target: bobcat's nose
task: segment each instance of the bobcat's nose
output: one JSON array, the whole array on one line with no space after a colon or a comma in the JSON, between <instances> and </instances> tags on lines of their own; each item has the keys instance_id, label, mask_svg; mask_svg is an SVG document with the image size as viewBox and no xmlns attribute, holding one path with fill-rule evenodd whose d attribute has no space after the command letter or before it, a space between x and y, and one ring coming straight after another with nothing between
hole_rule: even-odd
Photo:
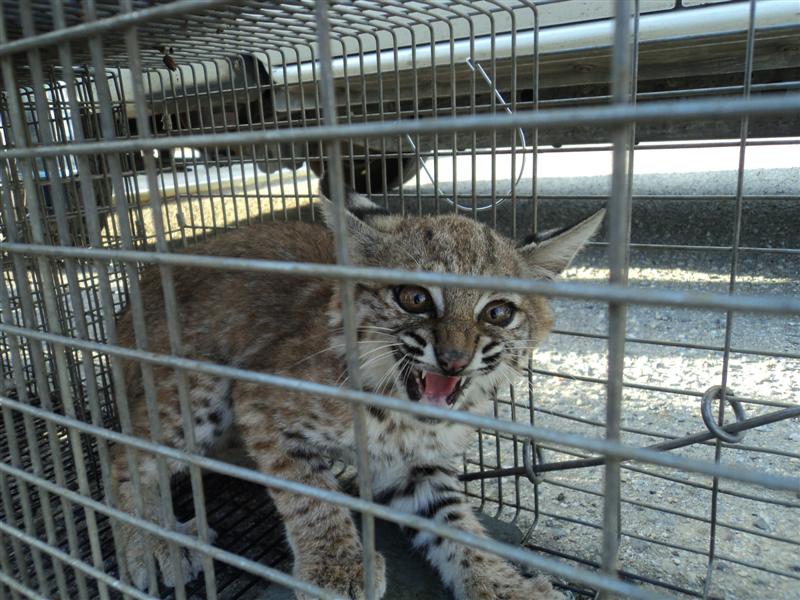
<instances>
[{"instance_id":1,"label":"bobcat's nose","mask_svg":"<svg viewBox=\"0 0 800 600\"><path fill-rule=\"evenodd\" d=\"M437 360L442 370L451 375L459 373L469 364L471 357L469 353L459 350L451 349L437 350Z\"/></svg>"}]
</instances>

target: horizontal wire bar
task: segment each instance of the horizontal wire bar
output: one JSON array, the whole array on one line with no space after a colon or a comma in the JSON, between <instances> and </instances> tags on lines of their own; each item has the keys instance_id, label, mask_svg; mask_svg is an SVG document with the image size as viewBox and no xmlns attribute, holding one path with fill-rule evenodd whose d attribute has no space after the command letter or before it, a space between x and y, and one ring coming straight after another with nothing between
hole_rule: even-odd
<instances>
[{"instance_id":1,"label":"horizontal wire bar","mask_svg":"<svg viewBox=\"0 0 800 600\"><path fill-rule=\"evenodd\" d=\"M712 491L711 485L688 479L683 479L667 474L655 472L646 468L639 467L628 464L623 464L623 469L645 476L672 482L676 484L706 491ZM726 488L721 488L720 493L733 497L786 508L800 508L800 502L794 502L781 500L774 498L768 498L763 495L757 496L741 492ZM558 453L581 458L588 458L591 456L575 451L569 451L559 447L546 444L540 444L543 449ZM554 480L547 480L552 483Z\"/></svg>"},{"instance_id":2,"label":"horizontal wire bar","mask_svg":"<svg viewBox=\"0 0 800 600\"><path fill-rule=\"evenodd\" d=\"M0 530L6 534L15 537L21 541L45 553L71 567L77 569L99 581L103 582L118 591L141 600L158 600L158 598L142 592L136 588L117 579L79 559L75 558L55 547L11 526L0 520Z\"/></svg>"},{"instance_id":3,"label":"horizontal wire bar","mask_svg":"<svg viewBox=\"0 0 800 600\"><path fill-rule=\"evenodd\" d=\"M708 549L699 549L672 542L645 537L640 534L623 530L623 535L635 540L684 552L695 555L708 557ZM800 580L800 575L785 571L781 571L725 555L717 555L718 558L749 568L765 572L782 577ZM580 519L542 510L539 515L548 517L597 530L602 530L602 525ZM473 493L467 493L470 497L489 501L500 505L500 501L495 497L482 497ZM521 505L521 510L528 512L535 512L530 508ZM562 487L567 487L552 481L548 483Z\"/></svg>"},{"instance_id":4,"label":"horizontal wire bar","mask_svg":"<svg viewBox=\"0 0 800 600\"><path fill-rule=\"evenodd\" d=\"M670 508L666 506L662 506L641 501L623 498L622 502L637 507L655 512L671 514L683 518L706 524L711 524L713 519ZM800 539L796 540L789 538L737 525L721 520L716 520L719 526L734 530L749 535L760 538L772 540L796 546L800 546ZM555 486L597 497L602 497L602 493L597 491L582 487L578 485L566 483L562 481L545 478L544 481ZM699 553L705 554L705 551Z\"/></svg>"},{"instance_id":5,"label":"horizontal wire bar","mask_svg":"<svg viewBox=\"0 0 800 600\"><path fill-rule=\"evenodd\" d=\"M798 406L727 424L722 429L729 433L736 433L772 423L800 416L800 406ZM535 473L540 473L599 466L604 465L606 461L605 457L591 457L587 458L547 463L539 463L531 465L531 470ZM712 432L707 431L665 441L645 447L652 450L666 451L680 448L710 440L716 437ZM460 475L459 479L463 481L510 476L523 475L527 473L526 468L519 466Z\"/></svg>"},{"instance_id":6,"label":"horizontal wire bar","mask_svg":"<svg viewBox=\"0 0 800 600\"><path fill-rule=\"evenodd\" d=\"M100 35L120 29L125 29L153 21L197 11L234 4L244 4L244 0L174 0L169 3L124 13L69 27L31 36L25 37L0 45L0 57L31 50L35 50L65 42L76 40L83 41L89 37Z\"/></svg>"},{"instance_id":7,"label":"horizontal wire bar","mask_svg":"<svg viewBox=\"0 0 800 600\"><path fill-rule=\"evenodd\" d=\"M700 344L643 338L630 337L626 337L626 343L631 343L688 349L697 350L703 350L717 352L722 352L724 349L720 346ZM730 351L735 354L766 356L779 358L800 359L800 353L795 353L775 351L732 347ZM550 334L589 338L601 340L605 340L608 336L605 334L569 330L553 329Z\"/></svg>"},{"instance_id":8,"label":"horizontal wire bar","mask_svg":"<svg viewBox=\"0 0 800 600\"><path fill-rule=\"evenodd\" d=\"M778 571L774 569L746 561L739 558L729 555L718 553L715 556L716 560L722 560L748 568L768 573L772 575L776 575L800 581L800 574L784 571Z\"/></svg>"},{"instance_id":9,"label":"horizontal wire bar","mask_svg":"<svg viewBox=\"0 0 800 600\"><path fill-rule=\"evenodd\" d=\"M732 451L756 454L767 454L800 460L800 453L766 447L754 446L742 443L732 444L724 443L724 447ZM544 408L537 406L534 413L546 414L557 418L595 427L604 427L604 422L599 420L586 418L565 412ZM679 439L677 435L668 434L657 431L627 426L623 426L621 431L638 436L658 438L664 440L672 440ZM513 406L517 409L528 410L528 406L516 401ZM506 434L498 434L501 439L510 442L514 441L513 437ZM498 399L499 405L512 406L509 401ZM699 442L705 446L713 446L713 442ZM585 455L579 458L590 458Z\"/></svg>"},{"instance_id":10,"label":"horizontal wire bar","mask_svg":"<svg viewBox=\"0 0 800 600\"><path fill-rule=\"evenodd\" d=\"M800 314L800 299L792 297L734 296L720 293L636 288L611 284L598 285L582 283L409 271L385 268L374 268L314 263L307 263L184 254L93 248L82 248L1 242L0 250L15 253L94 260L120 261L162 265L184 266L224 270L235 270L277 273L299 277L314 276L336 279L363 280L391 283L408 283L513 292L551 297L563 297L648 305L664 305L688 308L724 310L771 314Z\"/></svg>"},{"instance_id":11,"label":"horizontal wire bar","mask_svg":"<svg viewBox=\"0 0 800 600\"><path fill-rule=\"evenodd\" d=\"M733 451L760 454L768 454L800 460L800 453L749 445L740 443L732 444L724 443L725 447ZM586 418L564 412L537 406L534 412L548 415L586 425L597 427L604 427L604 422L599 420ZM667 440L678 439L677 435L666 434L659 431L623 426L622 431L630 434ZM522 408L527 410L527 406L517 402L514 408ZM508 441L513 441L512 437L505 435L499 437ZM715 444L708 442L700 442L704 445L712 446ZM501 400L497 400L502 404L508 404Z\"/></svg>"},{"instance_id":12,"label":"horizontal wire bar","mask_svg":"<svg viewBox=\"0 0 800 600\"><path fill-rule=\"evenodd\" d=\"M206 457L192 454L105 429L40 409L0 396L0 406L6 405L15 410L93 435L183 462L191 463L208 470L272 488L311 497L360 512L367 512L376 517L410 528L426 531L445 538L590 586L637 598L653 598L646 591L601 575L579 571L555 561L537 556L516 546L481 537L429 519L350 496L340 492L319 488L244 468ZM135 526L149 533L210 555L216 559L275 582L325 599L342 600L342 598L273 569L199 541L189 536L171 531L87 497L0 461L0 471L64 497L104 515Z\"/></svg>"},{"instance_id":13,"label":"horizontal wire bar","mask_svg":"<svg viewBox=\"0 0 800 600\"><path fill-rule=\"evenodd\" d=\"M694 390L675 388L630 382L623 382L623 386L628 388L654 392L690 396L700 398L705 394ZM531 369L532 372L536 374L602 385L607 383L607 379L599 377L581 375L543 369ZM764 400L737 396L736 399L744 404L750 404L762 406L768 406L784 408L791 408L798 405L796 403Z\"/></svg>"},{"instance_id":14,"label":"horizontal wire bar","mask_svg":"<svg viewBox=\"0 0 800 600\"><path fill-rule=\"evenodd\" d=\"M20 583L5 573L0 570L0 582L6 585L17 592L32 600L52 600L44 596Z\"/></svg>"},{"instance_id":15,"label":"horizontal wire bar","mask_svg":"<svg viewBox=\"0 0 800 600\"><path fill-rule=\"evenodd\" d=\"M415 120L383 121L273 130L269 129L225 133L76 143L1 150L0 159L133 152L180 147L206 147L294 142L318 142L356 138L393 137L429 133L466 133L509 130L528 128L550 129L559 127L601 124L611 126L634 122L639 123L682 121L704 118L719 120L744 116L770 116L800 112L800 93L791 93L776 97L704 99L656 102L634 106L618 105L591 107L561 108L544 111L472 115Z\"/></svg>"},{"instance_id":16,"label":"horizontal wire bar","mask_svg":"<svg viewBox=\"0 0 800 600\"><path fill-rule=\"evenodd\" d=\"M4 324L0 324L0 330L8 334L57 343L98 353L105 353L150 364L157 364L302 392L326 396L430 418L464 424L475 428L504 432L526 438L565 445L617 457L705 474L781 490L800 491L800 478L789 477L746 471L733 467L678 456L668 455L644 448L635 447L615 442L556 431L537 426L503 420L380 395L276 375L221 365L209 362L104 344ZM32 409L0 395L0 406L4 403L22 406L23 413Z\"/></svg>"},{"instance_id":17,"label":"horizontal wire bar","mask_svg":"<svg viewBox=\"0 0 800 600\"><path fill-rule=\"evenodd\" d=\"M680 586L680 585L657 579L653 577L635 573L622 569L618 571L621 578L637 581L666 589L674 592L678 592L691 597L702 597L701 593ZM566 553L566 552L556 550L535 544L526 541L526 547L566 559L576 563L598 569L600 565L598 562ZM592 600L596 599L596 595L592 595ZM717 600L715 597L711 600Z\"/></svg>"},{"instance_id":18,"label":"horizontal wire bar","mask_svg":"<svg viewBox=\"0 0 800 600\"><path fill-rule=\"evenodd\" d=\"M341 596L329 592L305 581L297 579L283 572L199 541L190 536L167 530L146 520L133 516L71 490L64 488L45 479L22 470L0 462L0 471L68 499L75 503L111 518L125 522L158 537L207 554L220 561L287 587L307 593L324 600L347 600ZM53 547L40 542L46 548ZM141 596L147 599L151 596Z\"/></svg>"},{"instance_id":19,"label":"horizontal wire bar","mask_svg":"<svg viewBox=\"0 0 800 600\"><path fill-rule=\"evenodd\" d=\"M635 533L631 531L622 529L622 533L629 538L664 547L702 556L707 556L707 551L694 548L673 542L645 537L641 534ZM581 526L597 530L602 530L603 524L594 523L577 517L572 517L561 514L550 512L546 510L540 510L540 515ZM491 496L486 496L486 500L500 504L498 498ZM520 507L527 512L535 512L527 507ZM473 493L472 497L475 497Z\"/></svg>"}]
</instances>

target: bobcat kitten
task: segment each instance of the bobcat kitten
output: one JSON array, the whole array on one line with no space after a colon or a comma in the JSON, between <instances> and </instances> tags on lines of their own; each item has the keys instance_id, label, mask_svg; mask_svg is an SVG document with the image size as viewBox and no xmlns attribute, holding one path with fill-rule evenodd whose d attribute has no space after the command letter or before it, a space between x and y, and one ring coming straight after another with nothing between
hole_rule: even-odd
<instances>
[{"instance_id":1,"label":"bobcat kitten","mask_svg":"<svg viewBox=\"0 0 800 600\"><path fill-rule=\"evenodd\" d=\"M487 411L493 391L518 375L532 349L551 328L551 313L544 298L513 293L359 282L355 291L358 344L363 384L367 390L459 411ZM173 270L185 356L337 386L347 379L340 301L335 281L270 274L187 268ZM352 407L344 401L196 373L188 374L196 444L205 453L214 454L225 431L235 427L249 455L264 472L325 489L339 488L327 455L353 452ZM519 247L484 225L460 216L400 217L386 214L364 197L349 192L347 220L352 260L360 265L476 275L552 278L560 273L601 224L603 210L571 228ZM376 498L391 505L479 535L485 535L457 482L458 463L474 434L467 426L372 408L368 411L369 450ZM348 509L279 490L268 490L281 514L294 557L294 575L353 599L363 598L362 547L351 515ZM411 537L458 599L532 600L559 597L544 579L526 579L502 558L423 532L413 532ZM301 223L262 224L244 228L192 248L198 254L318 263L334 263L333 235L322 225ZM175 373L170 367L153 366L162 441L177 448L185 448ZM170 353L159 271L151 268L140 279L150 350ZM135 435L148 437L148 417L140 366L132 362L124 366ZM137 529L123 524L124 560L135 586L147 587L143 537ZM141 454L138 467L145 518L158 522L160 514L155 457ZM134 513L133 489L124 447L114 448L112 480L121 509ZM173 586L177 566L164 542L153 538L150 543L166 586ZM130 310L119 319L120 344L133 346L134 335ZM200 558L189 553L183 560L184 573L198 574ZM386 589L384 561L377 555L377 583L381 597ZM321 198L327 222L331 220L332 203ZM168 460L172 474L186 467ZM181 531L194 532L194 523L180 524Z\"/></svg>"}]
</instances>

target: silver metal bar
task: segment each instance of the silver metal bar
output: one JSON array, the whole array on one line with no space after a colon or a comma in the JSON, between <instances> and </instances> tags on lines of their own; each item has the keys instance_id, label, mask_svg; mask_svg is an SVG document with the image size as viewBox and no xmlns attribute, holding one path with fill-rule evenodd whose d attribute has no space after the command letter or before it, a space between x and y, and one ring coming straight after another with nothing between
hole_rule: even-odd
<instances>
[{"instance_id":1,"label":"silver metal bar","mask_svg":"<svg viewBox=\"0 0 800 600\"><path fill-rule=\"evenodd\" d=\"M623 498L622 503L657 512L676 515L693 521L710 524L712 519L684 511L677 510L664 506ZM742 527L729 522L719 521L717 525L759 538L769 539L796 546L800 544L800 540L792 539L785 536L768 533L755 529ZM602 498L602 492L579 485L568 483L562 480L545 477L541 480L557 487L586 494L595 497ZM707 557L708 553L707 547L693 548L684 547L680 549ZM642 537L641 538L656 544L671 547L669 543L655 539ZM623 528L622 535L635 538L637 534ZM480 467L480 462L471 460L467 462L473 466ZM494 498L482 497L483 501L487 500L498 501ZM486 472L486 476L494 476L494 473ZM530 511L533 509L522 507L520 509ZM596 525L596 528L601 529L602 525ZM550 516L561 518L558 514Z\"/></svg>"},{"instance_id":2,"label":"silver metal bar","mask_svg":"<svg viewBox=\"0 0 800 600\"><path fill-rule=\"evenodd\" d=\"M339 141L333 140L324 145L328 157L326 174L330 181L331 199L335 204L333 228L337 264L344 267L351 266L348 245L348 232L346 226L346 202ZM316 3L315 12L317 19L317 41L320 67L322 110L323 124L335 125L337 121L336 96L331 69L331 35L329 17L329 0L323 0ZM361 391L360 365L357 340L353 282L341 280L339 286L342 320L344 332L348 385L354 391ZM353 411L353 424L358 475L359 497L367 501L372 501L372 479L369 464L366 411L365 405L356 405ZM367 600L374 600L377 596L375 568L375 527L373 514L361 513L364 572L364 587Z\"/></svg>"},{"instance_id":3,"label":"silver metal bar","mask_svg":"<svg viewBox=\"0 0 800 600\"><path fill-rule=\"evenodd\" d=\"M56 546L48 544L18 529L0 521L0 530L7 535L22 540L27 544L49 555L58 562L63 563L91 577L99 583L138 599L143 600L157 600L156 597L146 594L131 586L123 583L110 576L97 567L92 566L87 563L60 550ZM88 506L86 509L89 513Z\"/></svg>"},{"instance_id":4,"label":"silver metal bar","mask_svg":"<svg viewBox=\"0 0 800 600\"><path fill-rule=\"evenodd\" d=\"M38 323L46 323L46 327L57 332L61 332L51 267L46 259L36 259L36 266L41 280L44 311L37 316L27 268L23 261L14 259L16 291L21 300L23 320L28 327L36 327ZM20 163L24 188L29 201L28 210L31 236L36 243L44 243L45 231L36 188L36 166L33 161L24 160ZM15 80L14 66L10 58L6 57L0 61L4 86L8 99L9 114L14 131L23 132L26 124L22 108L22 99ZM30 345L37 391L41 403L46 409L53 410L47 363L44 350L38 345ZM68 378L68 369L63 346L55 345L51 350L55 366L54 378L60 394L71 396L72 392ZM56 480L60 485L66 485L63 455L54 428L47 427L47 441ZM43 473L43 463L36 432L26 423L25 431L34 471L39 474ZM55 518L49 499L42 496L41 507L47 539L50 544L56 544ZM17 235L11 198L3 193L3 209L6 222L6 235L11 239L16 239ZM60 597L65 598L68 594L62 565L58 564L55 569L56 588ZM76 530L70 519L65 524L70 550L73 554L78 552ZM30 30L32 26L32 5L20 5L23 28ZM8 280L3 280L3 312L9 317L14 314L9 303ZM36 555L34 561L41 590L51 594L49 584L42 579ZM0 43L7 40L5 13L0 12ZM85 578L78 574L78 591L82 598L88 598ZM9 189L9 183L6 169L2 169L3 188ZM24 384L16 389L21 398L27 398L27 391ZM21 136L14 139L17 146L23 147L29 142ZM62 498L61 510L67 514L72 508ZM42 127L48 127L46 116ZM72 453L82 452L79 446ZM16 363L15 372L22 366Z\"/></svg>"},{"instance_id":5,"label":"silver metal bar","mask_svg":"<svg viewBox=\"0 0 800 600\"><path fill-rule=\"evenodd\" d=\"M147 139L151 135L148 116L145 110L145 102L138 36L135 27L125 32L125 42L129 57L133 83L134 96L137 112L136 117L140 139ZM178 356L183 354L180 326L172 267L168 265L161 265L161 278L169 340L171 353ZM162 218L162 205L157 183L155 165L152 155L146 154L144 160L150 194L151 217L156 233L156 248L161 252L167 252L168 248ZM194 434L194 417L191 404L187 371L177 370L177 383L182 425L187 449L190 453L196 450ZM201 472L196 466L190 466L189 470L198 536L204 542L209 542L209 534ZM212 558L205 556L203 562L207 600L216 600L216 581ZM120 5L124 12L129 12L133 9L130 0L121 0ZM176 590L179 599L184 593L182 581ZM178 574L180 579L190 576L183 572L181 567Z\"/></svg>"},{"instance_id":6,"label":"silver metal bar","mask_svg":"<svg viewBox=\"0 0 800 600\"><path fill-rule=\"evenodd\" d=\"M411 513L407 513L342 493L323 489L236 466L209 458L192 455L167 447L71 420L74 427L85 431L91 428L93 435L102 435L121 443L129 443L149 452L160 454L176 460L191 461L206 469L269 487L307 496L338 505L410 528L422 530L539 569L600 589L606 589L634 598L652 599L664 597L638 587L598 574L581 570L553 559L547 559L518 547L466 532ZM315 597L342 600L340 597L278 571L198 541L193 538L163 528L88 498L4 463L0 463L0 470L79 504L90 507L102 514L136 526L153 535L211 555L216 559L288 587L304 591L311 590ZM0 397L0 403L7 403L17 410L23 410L44 419L62 423L66 418Z\"/></svg>"},{"instance_id":7,"label":"silver metal bar","mask_svg":"<svg viewBox=\"0 0 800 600\"><path fill-rule=\"evenodd\" d=\"M65 488L61 488L44 479L31 475L26 472L1 463L0 471L12 473L34 485L50 490L56 494L88 507L103 507L98 512L139 527L158 537L208 553L216 559L289 588L310 594L323 600L347 600L342 597L287 575L279 570L271 568L197 541L188 536L167 531L147 521L132 517L127 513L113 509ZM0 522L0 529L9 535L26 539L30 544L79 568L91 573L95 576L109 579L113 582L113 578L75 559L69 557L55 548ZM117 583L117 587L138 598L149 599L158 597L144 594L126 584Z\"/></svg>"},{"instance_id":8,"label":"silver metal bar","mask_svg":"<svg viewBox=\"0 0 800 600\"><path fill-rule=\"evenodd\" d=\"M68 146L69 154L104 154L153 149L168 149L176 146L209 147L237 144L328 141L358 137L393 137L408 134L511 130L519 128L551 129L571 125L596 125L617 126L632 122L643 123L681 121L706 118L717 119L734 118L744 116L772 116L800 112L800 93L788 93L780 97L734 98L720 98L654 102L632 106L615 105L592 107L562 108L539 112L523 111L512 114L482 115L463 115L415 121L410 120L329 125L303 128L188 135L177 138L153 138L149 140L110 140L106 142L72 144ZM65 146L37 146L29 149L5 149L0 152L0 159L28 157L33 158L65 155Z\"/></svg>"},{"instance_id":9,"label":"silver metal bar","mask_svg":"<svg viewBox=\"0 0 800 600\"><path fill-rule=\"evenodd\" d=\"M734 221L733 236L728 293L732 295L735 293L739 262L739 246L741 237L742 221L745 160L750 117L745 113L740 122L740 143L738 161L736 192L736 211ZM718 404L718 424L721 428L724 424L726 401L726 396L729 392L727 386L729 374L734 316L733 311L727 311L726 318L722 361L721 394ZM704 598L708 597L714 571L717 537L717 517L719 505L719 479L714 476L712 485L711 510L711 524L709 532L708 561L708 568L703 591ZM750 99L755 39L756 0L750 0L749 9L749 17L742 98L746 100ZM723 441L718 437L716 441L714 459L717 464L721 461Z\"/></svg>"},{"instance_id":10,"label":"silver metal bar","mask_svg":"<svg viewBox=\"0 0 800 600\"><path fill-rule=\"evenodd\" d=\"M52 181L53 208L56 215L58 235L61 245L70 244L70 231L66 215L66 193L57 175L61 171L55 160L50 159L45 162ZM40 53L37 48L28 52L33 81L35 106L40 123L47 122L49 109ZM65 348L54 345L58 377L58 392L68 416L76 416L76 405L70 380ZM78 329L85 332L85 317L77 279L77 273L74 261L68 260L65 265L72 304ZM73 432L69 432L72 454L81 493L88 494L90 488L81 439ZM90 511L86 511L86 518L93 564L97 568L102 568L103 558L95 515ZM55 292L52 288L52 274L44 271L42 281L47 297L49 289L55 300L48 308L47 328L55 333L60 333L63 329L56 304ZM87 386L87 393L95 417L99 416L99 406L93 365L89 356L84 356L82 365ZM79 553L77 533L71 519L67 518L66 523L69 539L70 553L74 556ZM23 7L23 31L25 35L32 35L34 31L31 12L32 6ZM39 139L46 144L53 143L50 127L43 125L38 129ZM105 584L101 581L98 585L99 596L105 599L110 598ZM103 465L108 465L108 449L102 446L99 450ZM86 594L85 584L79 576L79 593ZM105 486L109 483L108 472L104 466L102 475ZM38 210L31 210L32 220L39 218ZM82 399L78 400L82 407Z\"/></svg>"},{"instance_id":11,"label":"silver metal bar","mask_svg":"<svg viewBox=\"0 0 800 600\"><path fill-rule=\"evenodd\" d=\"M613 129L613 164L610 197L607 206L609 274L609 283L625 287L628 279L628 258L629 224L631 210L630 185L632 121ZM606 401L606 440L619 443L621 437L620 426L622 409L627 308L626 303L610 303L608 307L608 377ZM620 460L607 456L604 472L602 567L607 576L617 575L621 524L621 493ZM636 51L630 40L630 21L634 3L630 0L615 3L615 22L612 61L612 93L614 106L630 108L632 55ZM611 598L607 593L601 593L601 599Z\"/></svg>"},{"instance_id":12,"label":"silver metal bar","mask_svg":"<svg viewBox=\"0 0 800 600\"><path fill-rule=\"evenodd\" d=\"M98 216L98 207L91 178L91 166L86 156L76 158L89 241L94 248L101 246L100 227ZM116 341L115 307L111 287L111 269L108 263L101 261L92 261L98 278L99 298L106 339L112 343ZM116 414L123 432L128 433L132 431L127 399L127 391L119 358L111 357L110 366L115 398ZM64 68L63 73L71 115L80 115L80 109L70 45L62 43L59 47L59 57ZM127 449L126 456L130 472L138 514L142 514L143 509L136 457L134 451ZM60 2L54 0L54 23L57 28L65 25ZM83 127L80 119L73 119L71 123L74 138L79 141L84 139ZM155 568L152 553L146 552L145 562L151 581L155 579ZM128 575L120 553L121 545L114 545L118 563L123 580ZM106 486L106 501L112 505L115 501L112 486ZM114 538L118 539L116 523L111 525ZM146 549L150 543L146 541Z\"/></svg>"},{"instance_id":13,"label":"silver metal bar","mask_svg":"<svg viewBox=\"0 0 800 600\"><path fill-rule=\"evenodd\" d=\"M626 337L626 343L643 344L677 348L705 350L717 352L721 352L725 349L721 346L706 344L699 344L684 342L674 342L667 340L663 340L632 337ZM765 349L743 348L732 346L730 350L732 354L740 354L764 356L800 360L800 353L773 351ZM550 334L581 337L596 339L607 339L607 335L581 331L553 329Z\"/></svg>"},{"instance_id":14,"label":"silver metal bar","mask_svg":"<svg viewBox=\"0 0 800 600\"><path fill-rule=\"evenodd\" d=\"M132 249L134 244L129 219L127 195L122 172L120 156L112 154L108 158L120 229L122 246L127 249ZM130 289L129 304L132 314L135 342L138 348L147 349L148 340L142 298L137 270L130 264L125 264L127 283ZM153 371L151 365L140 364L148 420L149 430L152 439L160 440L160 420L157 407L157 394ZM94 77L99 100L101 133L103 139L109 141L115 139L116 132L112 113L112 103L109 86L106 76ZM158 486L161 502L160 516L165 527L175 529L175 517L172 505L169 471L165 461L160 457L156 457ZM98 36L89 38L89 48L95 73L104 75L106 71L102 39ZM85 17L88 22L96 19L96 0L85 0ZM176 581L177 593L181 598L185 596L184 577L179 566ZM179 548L170 543L169 550L174 563L181 565ZM151 571L149 585L151 593L157 593L157 581Z\"/></svg>"},{"instance_id":15,"label":"silver metal bar","mask_svg":"<svg viewBox=\"0 0 800 600\"><path fill-rule=\"evenodd\" d=\"M64 29L60 29L0 44L0 57L70 41L84 40L88 37L102 35L113 31L192 12L221 6L243 4L247 0L176 0L169 3L138 10L132 13L121 14L81 24Z\"/></svg>"},{"instance_id":16,"label":"silver metal bar","mask_svg":"<svg viewBox=\"0 0 800 600\"><path fill-rule=\"evenodd\" d=\"M4 572L0 571L0 581L9 587L14 595L14 597L20 597L16 594L24 594L25 597L34 600L50 600L45 596L43 596L34 590L30 589L27 584L19 582L9 575Z\"/></svg>"},{"instance_id":17,"label":"silver metal bar","mask_svg":"<svg viewBox=\"0 0 800 600\"><path fill-rule=\"evenodd\" d=\"M315 276L339 279L375 281L389 283L409 283L512 292L553 297L600 300L606 302L624 302L630 304L674 306L684 308L739 311L763 314L800 314L800 301L792 297L770 297L741 295L731 296L719 293L637 288L632 288L613 284L603 285L481 276L471 276L398 270L394 269L277 261L183 254L171 254L100 248L55 247L43 245L0 242L0 250L14 253L68 257L150 264L166 264L214 269L277 273L300 277Z\"/></svg>"},{"instance_id":18,"label":"silver metal bar","mask_svg":"<svg viewBox=\"0 0 800 600\"><path fill-rule=\"evenodd\" d=\"M800 416L800 406L789 408L725 425L722 429L729 433L736 433L772 423ZM535 473L539 473L579 468L585 468L603 465L607 460L603 457L588 457L575 460L540 463L531 466L531 470ZM688 446L717 438L714 433L706 431L685 436L681 438L671 438L666 441L651 445L646 447L656 450L665 451ZM525 468L516 467L495 472L485 472L475 473L465 477L460 479L466 481L482 478L523 474L527 472ZM598 427L604 424L597 423Z\"/></svg>"},{"instance_id":19,"label":"silver metal bar","mask_svg":"<svg viewBox=\"0 0 800 600\"><path fill-rule=\"evenodd\" d=\"M66 345L95 352L113 354L142 363L155 364L197 371L223 377L278 387L304 393L320 395L436 419L468 425L474 428L502 432L530 439L566 445L618 458L624 458L711 475L782 490L800 492L800 478L749 472L735 468L678 456L673 456L606 440L559 432L547 428L517 423L459 411L453 411L430 405L415 403L376 394L227 366L207 362L75 339L0 323L0 332L45 341L57 341ZM6 404L20 410L15 401L2 398L0 405ZM69 421L76 427L83 427L82 422ZM52 414L51 420L57 422L56 415Z\"/></svg>"},{"instance_id":20,"label":"silver metal bar","mask_svg":"<svg viewBox=\"0 0 800 600\"><path fill-rule=\"evenodd\" d=\"M707 556L707 549L694 548L664 540L658 540L629 531L623 531L622 534L626 537L663 548L675 550L701 556ZM720 555L718 559L779 576L795 580L800 580L800 576L788 571L783 571L760 565L728 555ZM585 520L542 510L541 515L559 521L577 525L595 530L601 530L602 526ZM567 486L560 482L546 479L548 483L566 489L578 490L573 486ZM670 583L651 581L667 589L674 589ZM642 575L631 577L635 579L644 580ZM497 502L497 498L489 497L490 502ZM532 512L531 508L524 507L525 512ZM566 558L576 559L573 556L562 555ZM694 592L693 596L700 596ZM472 493L470 497L476 497ZM559 555L557 551L553 553Z\"/></svg>"}]
</instances>

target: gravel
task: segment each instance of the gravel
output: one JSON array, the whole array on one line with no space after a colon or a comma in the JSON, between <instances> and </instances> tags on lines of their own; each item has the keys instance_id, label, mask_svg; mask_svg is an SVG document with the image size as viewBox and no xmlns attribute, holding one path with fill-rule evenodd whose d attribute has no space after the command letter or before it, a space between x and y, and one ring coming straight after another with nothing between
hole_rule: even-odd
<instances>
[{"instance_id":1,"label":"gravel","mask_svg":"<svg viewBox=\"0 0 800 600\"><path fill-rule=\"evenodd\" d=\"M721 382L726 323L725 312L661 307L628 306L627 337L700 346L691 348L628 342L626 346L623 411L623 441L641 447L674 436L706 431L699 411L700 393ZM702 595L711 541L712 477L651 466L628 464L623 469L620 568L627 573ZM800 551L800 495L722 480L717 502L717 524L710 596L729 599L762 598L785 600L800 598L797 564ZM533 356L533 395L536 423L560 431L602 438L605 415L605 388L601 381L607 370L606 339L598 338L607 332L607 308L601 302L553 300L557 331L582 333L582 337L555 332ZM744 402L748 418L778 409L768 403L798 404L800 360L779 354L800 354L800 318L737 314L733 318L728 384L738 397L764 403ZM582 560L599 562L602 539L603 469L597 467L553 472L539 488L540 518L528 541L532 545ZM632 241L661 244L720 246L730 245L733 213L730 200L690 200L675 198L634 202ZM665 248L634 248L631 253L631 286L728 293L731 252ZM722 447L721 463L746 470L797 477L800 465L800 419L790 419L748 431L740 445ZM742 243L751 247L800 248L800 211L795 197L745 201ZM800 296L800 254L741 253L735 293L760 296ZM516 522L524 530L533 523L534 488L525 478L516 493L512 480L503 481L501 519L516 517L515 502L522 507ZM539 212L544 227L563 226L590 212L600 202L562 199L543 202ZM564 276L566 280L602 283L608 276L604 247L588 248ZM513 442L502 440L498 451L494 436L484 434L483 461L489 467L514 465ZM516 420L529 419L527 382L515 385ZM707 444L671 451L682 456L714 461L714 445ZM561 448L544 450L545 462L575 458ZM483 495L498 498L497 481L486 480ZM499 404L499 415L511 416L508 405ZM471 483L468 490L480 496L480 483ZM492 513L499 504L485 503L482 510Z\"/></svg>"}]
</instances>

